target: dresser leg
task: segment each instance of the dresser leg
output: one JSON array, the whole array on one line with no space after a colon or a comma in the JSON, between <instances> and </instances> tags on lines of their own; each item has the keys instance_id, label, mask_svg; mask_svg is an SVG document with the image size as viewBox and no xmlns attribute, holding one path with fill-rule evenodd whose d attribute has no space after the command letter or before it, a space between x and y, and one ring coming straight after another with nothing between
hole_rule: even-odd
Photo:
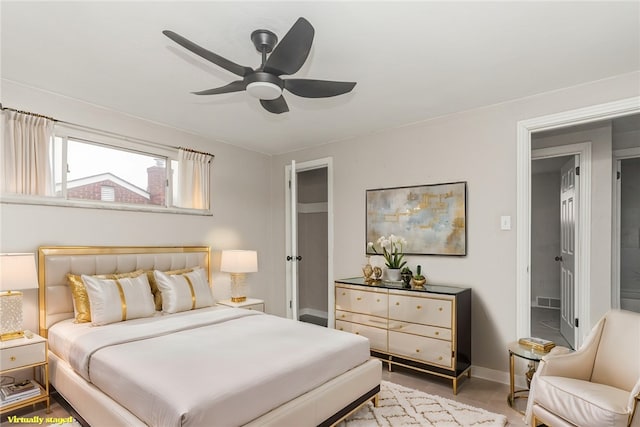
<instances>
[{"instance_id":1,"label":"dresser leg","mask_svg":"<svg viewBox=\"0 0 640 427\"><path fill-rule=\"evenodd\" d=\"M372 399L372 403L374 407L379 407L379 394L376 394Z\"/></svg>"}]
</instances>

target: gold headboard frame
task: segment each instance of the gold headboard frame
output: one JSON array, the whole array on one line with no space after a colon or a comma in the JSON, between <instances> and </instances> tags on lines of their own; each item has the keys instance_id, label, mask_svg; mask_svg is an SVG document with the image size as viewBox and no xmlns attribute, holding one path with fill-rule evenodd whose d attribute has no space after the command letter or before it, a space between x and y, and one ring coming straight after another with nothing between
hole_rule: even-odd
<instances>
[{"instance_id":1,"label":"gold headboard frame","mask_svg":"<svg viewBox=\"0 0 640 427\"><path fill-rule=\"evenodd\" d=\"M211 284L210 251L209 246L43 246L38 249L39 314L39 332L41 336L47 337L49 327L55 322L73 317L71 294L66 282L66 274L99 274L124 273L140 269L148 270L153 269L170 270L199 266L207 269L207 276ZM56 307L49 307L47 302L67 307L58 312ZM49 273L55 264L55 275ZM67 311L70 303L71 311Z\"/></svg>"}]
</instances>

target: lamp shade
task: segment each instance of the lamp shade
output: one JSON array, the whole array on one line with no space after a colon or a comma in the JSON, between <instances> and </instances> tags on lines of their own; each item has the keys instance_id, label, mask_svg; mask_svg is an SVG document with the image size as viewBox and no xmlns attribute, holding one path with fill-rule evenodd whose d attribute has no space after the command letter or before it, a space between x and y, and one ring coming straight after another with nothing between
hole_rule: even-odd
<instances>
[{"instance_id":1,"label":"lamp shade","mask_svg":"<svg viewBox=\"0 0 640 427\"><path fill-rule=\"evenodd\" d=\"M237 273L245 273L256 272L258 271L257 258L257 252L249 250L223 250L221 257L221 266L220 268L222 272Z\"/></svg>"},{"instance_id":2,"label":"lamp shade","mask_svg":"<svg viewBox=\"0 0 640 427\"><path fill-rule=\"evenodd\" d=\"M24 289L34 289L38 287L38 281L36 271L35 257L33 253L2 253L0 256L0 290L5 291L12 291Z\"/></svg>"}]
</instances>

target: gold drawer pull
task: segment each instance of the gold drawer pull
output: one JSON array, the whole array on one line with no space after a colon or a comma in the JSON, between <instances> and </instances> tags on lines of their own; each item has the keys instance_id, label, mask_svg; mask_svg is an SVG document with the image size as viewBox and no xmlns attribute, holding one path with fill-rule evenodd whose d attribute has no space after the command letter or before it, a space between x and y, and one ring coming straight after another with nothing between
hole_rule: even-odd
<instances>
[{"instance_id":1,"label":"gold drawer pull","mask_svg":"<svg viewBox=\"0 0 640 427\"><path fill-rule=\"evenodd\" d=\"M16 360L16 357L15 356L11 356L10 358L10 362L11 360L12 362Z\"/></svg>"},{"instance_id":2,"label":"gold drawer pull","mask_svg":"<svg viewBox=\"0 0 640 427\"><path fill-rule=\"evenodd\" d=\"M376 301L376 302L380 302L380 301L379 297Z\"/></svg>"},{"instance_id":3,"label":"gold drawer pull","mask_svg":"<svg viewBox=\"0 0 640 427\"><path fill-rule=\"evenodd\" d=\"M399 306L400 304L400 302L396 302L396 305Z\"/></svg>"},{"instance_id":4,"label":"gold drawer pull","mask_svg":"<svg viewBox=\"0 0 640 427\"><path fill-rule=\"evenodd\" d=\"M419 310L422 308L419 304L417 307L418 311Z\"/></svg>"},{"instance_id":5,"label":"gold drawer pull","mask_svg":"<svg viewBox=\"0 0 640 427\"><path fill-rule=\"evenodd\" d=\"M344 318L347 316L344 314L342 314L341 317Z\"/></svg>"},{"instance_id":6,"label":"gold drawer pull","mask_svg":"<svg viewBox=\"0 0 640 427\"><path fill-rule=\"evenodd\" d=\"M361 297L357 297L356 300L359 301L363 299Z\"/></svg>"},{"instance_id":7,"label":"gold drawer pull","mask_svg":"<svg viewBox=\"0 0 640 427\"><path fill-rule=\"evenodd\" d=\"M443 308L441 307L440 306L438 310L440 311L443 311Z\"/></svg>"},{"instance_id":8,"label":"gold drawer pull","mask_svg":"<svg viewBox=\"0 0 640 427\"><path fill-rule=\"evenodd\" d=\"M437 337L439 335L439 331L436 331L435 334ZM343 315L343 317L344 317L344 316Z\"/></svg>"},{"instance_id":9,"label":"gold drawer pull","mask_svg":"<svg viewBox=\"0 0 640 427\"><path fill-rule=\"evenodd\" d=\"M345 294L346 296L346 292L342 292L343 297Z\"/></svg>"},{"instance_id":10,"label":"gold drawer pull","mask_svg":"<svg viewBox=\"0 0 640 427\"><path fill-rule=\"evenodd\" d=\"M420 349L416 349L416 353L420 353Z\"/></svg>"},{"instance_id":11,"label":"gold drawer pull","mask_svg":"<svg viewBox=\"0 0 640 427\"><path fill-rule=\"evenodd\" d=\"M438 359L438 360L442 360L443 358L441 355Z\"/></svg>"},{"instance_id":12,"label":"gold drawer pull","mask_svg":"<svg viewBox=\"0 0 640 427\"><path fill-rule=\"evenodd\" d=\"M342 331L344 330L343 327L340 327L339 330Z\"/></svg>"},{"instance_id":13,"label":"gold drawer pull","mask_svg":"<svg viewBox=\"0 0 640 427\"><path fill-rule=\"evenodd\" d=\"M356 335L359 335L361 333L359 332L355 332Z\"/></svg>"}]
</instances>

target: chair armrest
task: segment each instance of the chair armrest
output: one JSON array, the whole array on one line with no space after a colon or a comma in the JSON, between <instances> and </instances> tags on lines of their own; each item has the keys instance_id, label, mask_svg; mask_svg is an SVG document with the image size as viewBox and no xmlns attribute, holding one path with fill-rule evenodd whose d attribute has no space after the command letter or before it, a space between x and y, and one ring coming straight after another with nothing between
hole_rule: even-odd
<instances>
[{"instance_id":1,"label":"chair armrest","mask_svg":"<svg viewBox=\"0 0 640 427\"><path fill-rule=\"evenodd\" d=\"M558 376L572 378L589 381L591 377L601 335L604 325L604 317L595 326L592 330L582 346L578 351L564 354L560 351L552 353L543 357L536 374L542 376Z\"/></svg>"}]
</instances>

